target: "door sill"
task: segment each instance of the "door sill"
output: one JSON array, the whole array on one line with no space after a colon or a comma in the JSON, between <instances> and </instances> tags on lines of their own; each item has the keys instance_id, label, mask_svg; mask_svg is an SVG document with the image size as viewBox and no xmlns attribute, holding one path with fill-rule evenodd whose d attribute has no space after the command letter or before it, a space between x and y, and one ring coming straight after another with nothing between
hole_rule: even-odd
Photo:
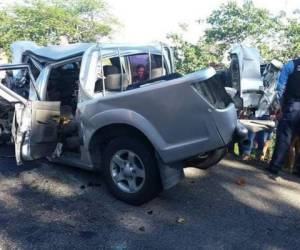
<instances>
[{"instance_id":1,"label":"door sill","mask_svg":"<svg viewBox=\"0 0 300 250\"><path fill-rule=\"evenodd\" d=\"M50 162L62 164L70 166L88 170L92 171L93 170L93 166L92 165L82 161L80 158L80 154L69 152L64 152L60 157L56 158L52 158L48 159Z\"/></svg>"}]
</instances>

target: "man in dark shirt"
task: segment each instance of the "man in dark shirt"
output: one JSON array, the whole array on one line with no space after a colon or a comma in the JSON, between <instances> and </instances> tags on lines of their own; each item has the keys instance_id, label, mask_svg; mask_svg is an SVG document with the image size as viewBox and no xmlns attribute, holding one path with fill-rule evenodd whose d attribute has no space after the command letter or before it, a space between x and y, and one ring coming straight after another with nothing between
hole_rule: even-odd
<instances>
[{"instance_id":1,"label":"man in dark shirt","mask_svg":"<svg viewBox=\"0 0 300 250\"><path fill-rule=\"evenodd\" d=\"M275 175L277 175L279 171L285 163L291 142L294 135L300 135L300 58L289 62L283 67L278 82L277 89L279 97L281 101L281 109L279 110L280 116L279 124L278 124L276 141L274 153L268 169L268 171ZM295 168L300 170L300 157L297 158L295 164L296 164Z\"/></svg>"}]
</instances>

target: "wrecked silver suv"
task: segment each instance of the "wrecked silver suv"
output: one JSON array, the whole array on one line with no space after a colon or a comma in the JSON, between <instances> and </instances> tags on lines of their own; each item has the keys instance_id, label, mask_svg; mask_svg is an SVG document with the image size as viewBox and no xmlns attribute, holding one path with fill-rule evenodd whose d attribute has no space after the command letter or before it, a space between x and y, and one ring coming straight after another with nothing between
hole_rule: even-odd
<instances>
[{"instance_id":1,"label":"wrecked silver suv","mask_svg":"<svg viewBox=\"0 0 300 250\"><path fill-rule=\"evenodd\" d=\"M262 58L258 49L256 48L246 46L243 44L235 44L230 51L230 66L228 70L228 83L226 89L232 97L238 111L238 117L243 119L239 121L246 126L250 130L254 132L262 130L269 130L275 128L275 122L267 119L269 119L271 113L278 109L279 103L276 90L278 78L282 67L282 63L275 59L269 62L265 62ZM246 116L248 120L244 120Z\"/></svg>"},{"instance_id":2,"label":"wrecked silver suv","mask_svg":"<svg viewBox=\"0 0 300 250\"><path fill-rule=\"evenodd\" d=\"M172 53L168 46L161 44L152 44L140 46L111 44L106 45L88 44L74 44L65 46L36 47L23 51L20 60L21 64L0 66L1 71L14 71L26 78L28 89L27 97L22 96L3 84L0 84L0 96L15 107L14 121L12 126L17 164L46 157L52 161L91 170L102 170L110 190L117 198L132 204L140 204L154 198L161 190L174 186L183 176L183 169L187 162L199 168L206 168L217 163L223 156L227 145L231 142L237 127L237 120L235 107L212 67L183 76L175 72ZM144 80L136 82L137 68L144 68Z\"/></svg>"}]
</instances>

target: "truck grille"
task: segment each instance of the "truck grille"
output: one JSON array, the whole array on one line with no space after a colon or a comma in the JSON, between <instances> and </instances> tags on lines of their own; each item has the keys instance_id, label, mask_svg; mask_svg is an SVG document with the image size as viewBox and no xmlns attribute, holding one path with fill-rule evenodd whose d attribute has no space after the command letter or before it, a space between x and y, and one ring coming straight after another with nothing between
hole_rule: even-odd
<instances>
[{"instance_id":1,"label":"truck grille","mask_svg":"<svg viewBox=\"0 0 300 250\"><path fill-rule=\"evenodd\" d=\"M215 76L207 80L195 83L193 83L193 86L198 93L208 102L216 108L219 109L223 109L227 107L232 101L230 96L227 93L225 89L224 85L222 81L218 75L215 75Z\"/></svg>"}]
</instances>

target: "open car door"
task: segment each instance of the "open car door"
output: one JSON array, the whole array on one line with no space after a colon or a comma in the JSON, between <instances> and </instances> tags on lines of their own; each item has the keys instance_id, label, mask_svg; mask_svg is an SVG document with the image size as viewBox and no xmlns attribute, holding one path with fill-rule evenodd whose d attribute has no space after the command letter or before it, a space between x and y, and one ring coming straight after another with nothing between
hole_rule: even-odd
<instances>
[{"instance_id":1,"label":"open car door","mask_svg":"<svg viewBox=\"0 0 300 250\"><path fill-rule=\"evenodd\" d=\"M58 127L60 115L60 102L52 102L36 100L28 100L18 94L0 82L0 97L11 104L15 106L15 110L12 127L12 134L15 144L15 151L17 164L20 165L24 161L33 160L49 156L51 156L56 147L58 139ZM0 70L11 70L13 69L22 70L26 69L30 72L28 65L23 64L21 65L0 65ZM34 80L31 74L29 73L30 89L36 91ZM38 93L36 92L36 96L38 97Z\"/></svg>"}]
</instances>

